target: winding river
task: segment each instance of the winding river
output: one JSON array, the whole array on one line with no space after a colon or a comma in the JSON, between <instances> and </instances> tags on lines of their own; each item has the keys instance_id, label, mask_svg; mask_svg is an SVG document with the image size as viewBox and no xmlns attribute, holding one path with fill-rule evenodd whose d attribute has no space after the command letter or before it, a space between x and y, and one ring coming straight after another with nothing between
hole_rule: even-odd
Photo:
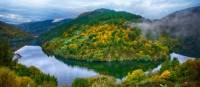
<instances>
[{"instance_id":1,"label":"winding river","mask_svg":"<svg viewBox=\"0 0 200 87\"><path fill-rule=\"evenodd\" d=\"M146 62L148 61L143 61L129 62L131 61L123 62L87 62L83 61L67 60L63 60L61 61L62 58L56 58L53 56L47 56L42 50L40 46L24 46L15 52L16 54L20 54L21 56L21 58L17 61L20 63L27 66L27 67L32 66L34 66L38 68L43 72L47 74L49 74L56 77L58 81L58 86L60 87L64 85L71 86L72 83L74 79L78 78L93 77L98 75L99 74L105 74L113 76L119 79L121 79L129 72L135 69L141 68L146 71L151 70L159 69L161 62L154 63ZM187 59L187 57L173 53L171 54L171 58L172 58L176 57L181 63L186 61Z\"/></svg>"}]
</instances>

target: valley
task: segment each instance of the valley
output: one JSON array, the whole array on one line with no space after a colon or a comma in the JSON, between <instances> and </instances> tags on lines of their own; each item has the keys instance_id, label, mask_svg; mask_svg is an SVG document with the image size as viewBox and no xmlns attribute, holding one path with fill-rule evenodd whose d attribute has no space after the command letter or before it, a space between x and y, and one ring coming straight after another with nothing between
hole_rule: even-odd
<instances>
[{"instance_id":1,"label":"valley","mask_svg":"<svg viewBox=\"0 0 200 87\"><path fill-rule=\"evenodd\" d=\"M96 76L100 74L110 75L116 78L116 80L120 81L125 77L127 73L133 70L140 68L147 72L149 72L161 64L161 62L156 62L158 63L153 62L137 61L129 62L131 61L119 62L91 62L83 61L67 60L63 61L59 60L61 58L56 58L53 56L48 56L42 51L41 47L37 46L25 46L14 52L22 56L19 60L18 62L21 64L28 66L26 67L34 66L40 69L44 73L52 75L56 77L58 81L58 86L66 85L71 86L73 82L76 78L87 78ZM182 57L182 55L174 54L171 55L171 60L175 55L178 59L180 63L182 61L186 61L190 58L186 57ZM32 61L38 61L33 63L32 62ZM154 63L156 64L151 64Z\"/></svg>"},{"instance_id":2,"label":"valley","mask_svg":"<svg viewBox=\"0 0 200 87\"><path fill-rule=\"evenodd\" d=\"M152 20L136 14L124 11L111 10L103 8L90 11L79 14L76 18L51 19L41 21L27 22L20 24L9 24L4 22L0 22L0 87L199 87L200 65L199 36L200 34L199 29L200 7L197 6L172 13L160 19Z\"/></svg>"}]
</instances>

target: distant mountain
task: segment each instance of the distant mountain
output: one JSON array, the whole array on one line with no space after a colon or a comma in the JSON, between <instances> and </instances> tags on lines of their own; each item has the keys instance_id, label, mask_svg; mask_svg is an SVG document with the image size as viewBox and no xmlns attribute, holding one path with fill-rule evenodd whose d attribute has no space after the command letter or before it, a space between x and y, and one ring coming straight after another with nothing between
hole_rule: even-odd
<instances>
[{"instance_id":1,"label":"distant mountain","mask_svg":"<svg viewBox=\"0 0 200 87\"><path fill-rule=\"evenodd\" d=\"M25 32L24 32L15 26L11 25L8 24L0 21L0 37L5 39L9 41L10 42L12 47L14 50L17 49L22 46L28 43L32 40L33 40L33 39L32 35Z\"/></svg>"},{"instance_id":2,"label":"distant mountain","mask_svg":"<svg viewBox=\"0 0 200 87\"><path fill-rule=\"evenodd\" d=\"M200 6L196 7L194 7L179 11L178 11L174 13L170 14L167 16L159 20L154 21L150 22L144 22L140 24L141 28L145 31L150 31L152 32L154 36L160 36L158 35L159 33L163 34L167 34L174 38L177 38L181 40L181 46L179 50L179 53L189 56L198 57L200 57L200 44L199 46L200 40Z\"/></svg>"},{"instance_id":3,"label":"distant mountain","mask_svg":"<svg viewBox=\"0 0 200 87\"><path fill-rule=\"evenodd\" d=\"M52 20L47 20L43 21L33 22L25 23L17 25L18 27L24 31L28 32L36 36L38 36L56 27L65 23L67 23L71 21L71 19L56 19Z\"/></svg>"},{"instance_id":4,"label":"distant mountain","mask_svg":"<svg viewBox=\"0 0 200 87\"><path fill-rule=\"evenodd\" d=\"M141 22L144 18L138 15L132 14L127 12L117 11L105 9L98 9L93 11L80 14L77 18L66 24L64 24L48 32L42 36L43 42L44 40L43 48L46 53L55 55L60 56L64 59L70 58L79 60L96 61L112 61L135 60L143 60L150 61L163 59L168 58L169 50L168 45L162 40L170 41L163 38L158 40L153 41L142 37L140 29L136 28L131 28L127 25L131 22L137 23Z\"/></svg>"}]
</instances>

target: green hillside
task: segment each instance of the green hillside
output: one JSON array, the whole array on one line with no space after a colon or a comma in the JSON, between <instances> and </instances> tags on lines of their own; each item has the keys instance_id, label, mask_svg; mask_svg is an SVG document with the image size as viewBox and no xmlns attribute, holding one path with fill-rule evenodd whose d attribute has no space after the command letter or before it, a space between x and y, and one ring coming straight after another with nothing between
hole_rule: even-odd
<instances>
[{"instance_id":1,"label":"green hillside","mask_svg":"<svg viewBox=\"0 0 200 87\"><path fill-rule=\"evenodd\" d=\"M70 23L66 25L53 29L58 31L53 34L55 34L53 39L49 41L46 41L43 46L44 50L49 54L54 54L52 55L60 56L65 58L69 58L81 60L96 61L110 61L133 60L138 60L142 59L149 60L158 60L163 59L168 57L170 50L169 45L171 48L172 44L171 45L170 41L175 41L169 38L163 37L161 37L157 40L151 40L147 39L141 35L141 33L140 29L136 28L132 28L128 26L129 22L139 22L143 19L141 18L143 17L132 14L125 12L118 12L111 10L103 9L99 9L94 11L81 14L80 16L75 19ZM51 33L46 36L48 39L48 35L52 35ZM168 43L165 42L169 41Z\"/></svg>"},{"instance_id":2,"label":"green hillside","mask_svg":"<svg viewBox=\"0 0 200 87\"><path fill-rule=\"evenodd\" d=\"M0 22L0 37L5 39L9 41L13 49L17 49L22 46L26 44L33 39L32 35L31 35L27 33L22 31L14 26L4 23L5 22Z\"/></svg>"},{"instance_id":3,"label":"green hillside","mask_svg":"<svg viewBox=\"0 0 200 87\"><path fill-rule=\"evenodd\" d=\"M82 26L83 25L92 25L102 23L112 23L119 24L121 22L128 21L126 20L130 21L133 20L131 21L139 22L142 17L137 15L134 15L130 13L124 12L117 12L113 10L103 9L97 9L97 10L89 12L84 13L79 15L78 17L74 19L70 22L66 23L63 24L58 27L57 27L46 33L41 35L38 39L39 42L43 42L44 44L44 42L52 39L52 38L60 36L69 29L71 28L76 29L80 29L78 28Z\"/></svg>"}]
</instances>

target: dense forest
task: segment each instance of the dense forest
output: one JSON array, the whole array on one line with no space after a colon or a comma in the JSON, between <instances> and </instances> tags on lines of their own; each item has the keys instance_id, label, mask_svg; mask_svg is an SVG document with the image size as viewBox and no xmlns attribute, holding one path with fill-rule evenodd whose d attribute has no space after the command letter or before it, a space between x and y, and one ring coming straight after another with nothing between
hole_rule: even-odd
<instances>
[{"instance_id":1,"label":"dense forest","mask_svg":"<svg viewBox=\"0 0 200 87\"><path fill-rule=\"evenodd\" d=\"M118 12L110 10L104 9L99 9L92 12L81 14L78 18L74 19L75 23L74 23L68 27L64 27L65 31L58 37L55 38L50 41L44 43L43 47L45 51L49 54L57 55L65 58L69 58L81 60L98 61L110 61L133 60L163 60L167 58L168 58L168 54L174 50L173 48L178 45L178 40L174 39L171 38L166 35L164 35L159 38L155 40L152 40L147 37L142 36L141 34L141 30L136 27L132 28L128 26L129 21L130 22L140 22L142 19L142 17L132 14L124 12Z\"/></svg>"}]
</instances>

